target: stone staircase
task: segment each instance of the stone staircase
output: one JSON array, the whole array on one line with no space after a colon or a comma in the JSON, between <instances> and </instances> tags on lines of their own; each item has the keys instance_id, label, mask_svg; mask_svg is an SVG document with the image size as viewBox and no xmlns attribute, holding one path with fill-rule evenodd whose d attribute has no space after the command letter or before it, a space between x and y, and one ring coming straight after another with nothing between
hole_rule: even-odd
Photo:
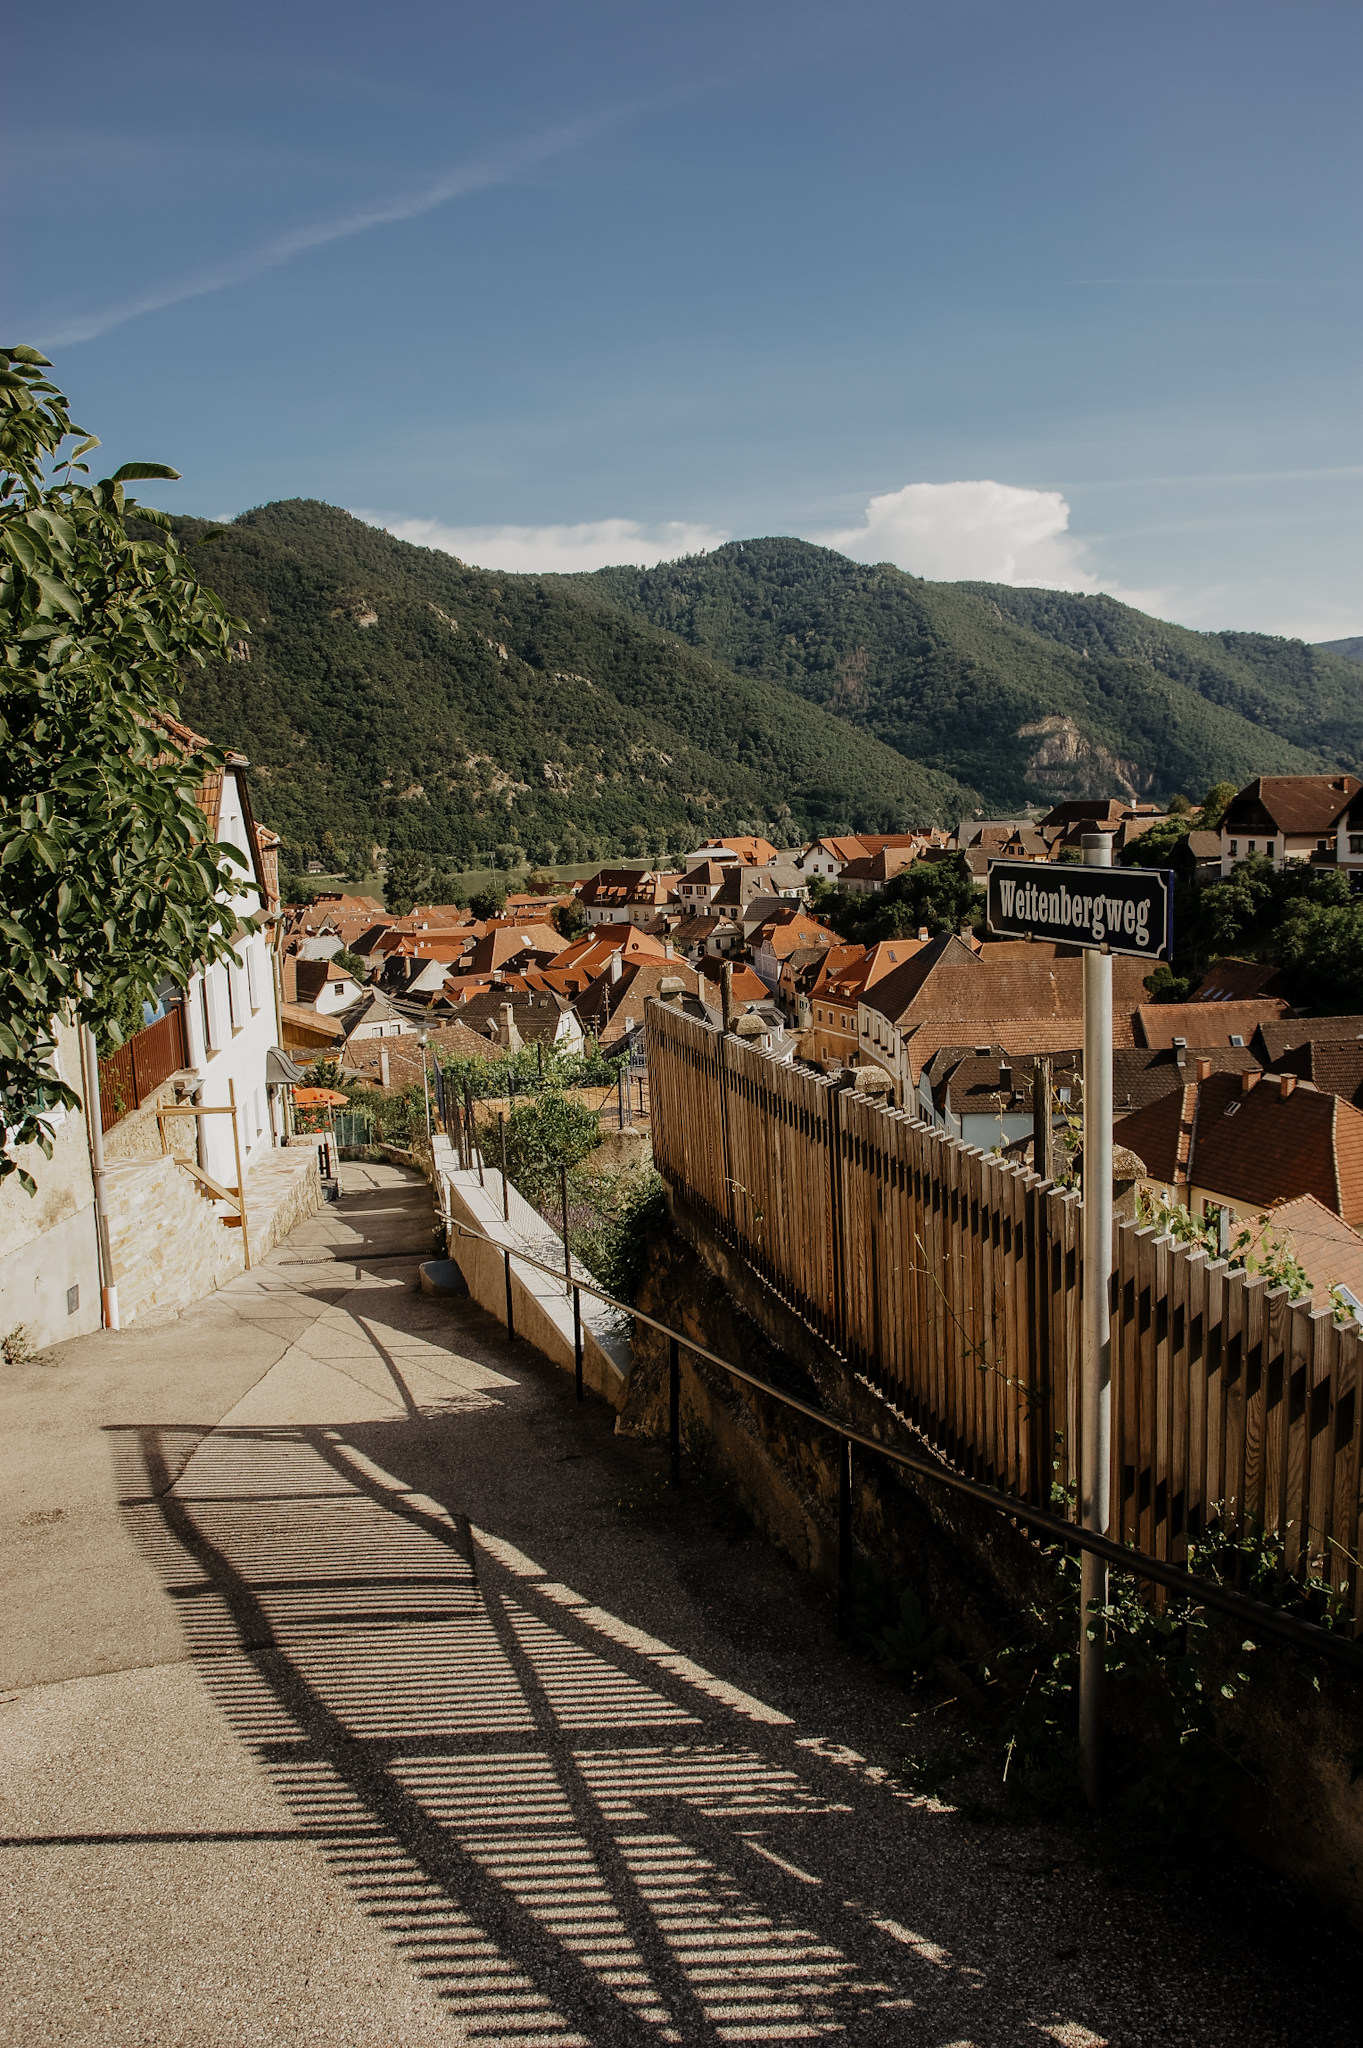
<instances>
[{"instance_id":1,"label":"stone staircase","mask_svg":"<svg viewBox=\"0 0 1363 2048\"><path fill-rule=\"evenodd\" d=\"M127 1159L109 1164L106 1180L113 1268L119 1291L120 1322L125 1325L153 1309L181 1308L215 1290L244 1269L243 1231L225 1204L216 1202L173 1155ZM269 1150L247 1172L246 1192L251 1259L258 1263L292 1228L319 1207L322 1199L316 1151L312 1147Z\"/></svg>"}]
</instances>

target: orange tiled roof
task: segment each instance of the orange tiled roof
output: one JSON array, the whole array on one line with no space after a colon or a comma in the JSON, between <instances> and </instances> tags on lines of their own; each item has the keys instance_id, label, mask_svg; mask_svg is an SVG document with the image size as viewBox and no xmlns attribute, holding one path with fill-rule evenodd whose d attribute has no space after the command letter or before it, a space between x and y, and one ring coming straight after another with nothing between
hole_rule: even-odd
<instances>
[{"instance_id":1,"label":"orange tiled roof","mask_svg":"<svg viewBox=\"0 0 1363 2048\"><path fill-rule=\"evenodd\" d=\"M1146 1046L1161 1048L1172 1046L1176 1038L1182 1038L1189 1048L1225 1046L1237 1035L1247 1044L1260 1024L1280 1021L1289 1006L1283 999L1262 997L1248 1001L1218 1001L1195 1004L1140 1004L1137 1009L1138 1031Z\"/></svg>"},{"instance_id":2,"label":"orange tiled roof","mask_svg":"<svg viewBox=\"0 0 1363 2048\"><path fill-rule=\"evenodd\" d=\"M1122 1120L1122 1141L1144 1161L1151 1176L1170 1183L1190 1181L1247 1207L1264 1209L1309 1193L1352 1225L1363 1220L1363 1112L1292 1077L1215 1074Z\"/></svg>"}]
</instances>

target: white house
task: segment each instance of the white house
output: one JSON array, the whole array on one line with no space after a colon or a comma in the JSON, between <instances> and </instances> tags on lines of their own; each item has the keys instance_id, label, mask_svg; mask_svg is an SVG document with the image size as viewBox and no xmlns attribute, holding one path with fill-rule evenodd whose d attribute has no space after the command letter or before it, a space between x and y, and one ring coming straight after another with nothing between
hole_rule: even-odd
<instances>
[{"instance_id":1,"label":"white house","mask_svg":"<svg viewBox=\"0 0 1363 2048\"><path fill-rule=\"evenodd\" d=\"M218 964L192 974L184 997L184 1020L190 1068L202 1085L195 1092L199 1107L224 1108L234 1096L244 1170L286 1133L281 1089L267 1078L267 1054L280 1043L273 954L265 928L249 935L240 929L243 917L265 912L274 893L258 838L245 780L247 760L231 753L222 772L208 778L199 795L211 839L237 847L261 893L242 885L224 902L224 921L237 936L235 950L242 965ZM206 1172L224 1186L236 1186L233 1117L216 1114L199 1119L199 1163ZM352 984L349 1001L359 992Z\"/></svg>"},{"instance_id":2,"label":"white house","mask_svg":"<svg viewBox=\"0 0 1363 2048\"><path fill-rule=\"evenodd\" d=\"M1357 872L1363 871L1363 784L1355 776L1342 775L1258 777L1238 793L1228 808L1221 827L1221 873L1228 876L1238 862L1255 854L1268 859L1278 869L1288 862L1319 860Z\"/></svg>"}]
</instances>

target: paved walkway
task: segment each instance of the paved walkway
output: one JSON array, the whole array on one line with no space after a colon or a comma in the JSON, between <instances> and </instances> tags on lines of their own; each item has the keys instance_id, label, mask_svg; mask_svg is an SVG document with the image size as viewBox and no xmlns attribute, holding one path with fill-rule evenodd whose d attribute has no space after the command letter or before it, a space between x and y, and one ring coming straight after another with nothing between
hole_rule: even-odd
<instances>
[{"instance_id":1,"label":"paved walkway","mask_svg":"<svg viewBox=\"0 0 1363 2048\"><path fill-rule=\"evenodd\" d=\"M1355 1942L1299 1911L1267 1876L1244 1890L1224 1866L1196 1886L1116 1887L1071 1833L982 1826L906 1792L894 1774L913 1701L839 1656L820 1594L757 1541L730 1543L700 1515L657 1512L661 1451L613 1436L612 1418L471 1306L428 1301L413 1285L431 1230L426 1186L392 1167L347 1166L344 1201L305 1224L260 1268L174 1321L83 1340L7 1374L4 1512L0 2042L312 2045L355 2048L845 2040L868 2044L1342 2044L1356 2037Z\"/></svg>"}]
</instances>

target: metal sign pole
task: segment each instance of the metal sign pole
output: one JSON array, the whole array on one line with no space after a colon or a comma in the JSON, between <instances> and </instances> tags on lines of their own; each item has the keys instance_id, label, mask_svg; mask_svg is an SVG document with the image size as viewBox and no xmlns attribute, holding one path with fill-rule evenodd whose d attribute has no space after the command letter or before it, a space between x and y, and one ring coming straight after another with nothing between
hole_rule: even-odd
<instances>
[{"instance_id":1,"label":"metal sign pole","mask_svg":"<svg viewBox=\"0 0 1363 2048\"><path fill-rule=\"evenodd\" d=\"M1085 949L1083 961L1084 1028L1082 1245L1083 1249L1080 1484L1080 1519L1084 1529L1107 1535L1110 1512L1111 1375L1110 1316L1113 1216L1113 983L1111 955L1105 947ZM1079 1713L1082 1778L1086 1799L1096 1807L1101 1797L1105 1629L1090 1622L1090 1607L1107 1603L1107 1570L1096 1556L1082 1552L1079 1653ZM1110 834L1083 834L1084 863L1089 867L1111 867L1112 845Z\"/></svg>"}]
</instances>

